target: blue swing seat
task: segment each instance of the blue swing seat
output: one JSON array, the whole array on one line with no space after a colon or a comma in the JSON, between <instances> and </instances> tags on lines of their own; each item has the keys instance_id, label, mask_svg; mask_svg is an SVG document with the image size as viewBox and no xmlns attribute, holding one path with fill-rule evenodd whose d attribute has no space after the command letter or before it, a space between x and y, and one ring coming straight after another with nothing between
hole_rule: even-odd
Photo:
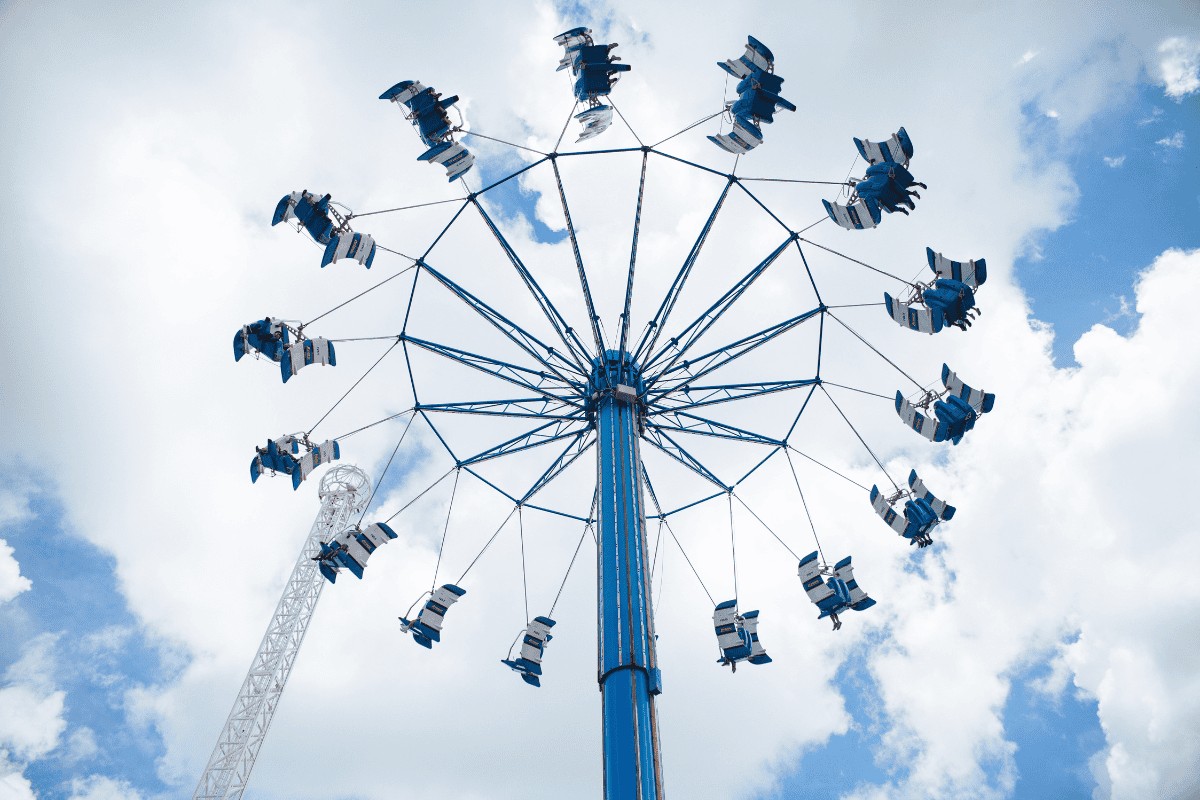
<instances>
[{"instance_id":1,"label":"blue swing seat","mask_svg":"<svg viewBox=\"0 0 1200 800\"><path fill-rule=\"evenodd\" d=\"M448 608L465 594L465 590L451 584L445 584L434 591L417 617L411 621L403 617L399 618L402 624L401 628L402 632L411 632L416 643L428 649L432 649L432 643L440 640L440 634Z\"/></svg>"},{"instance_id":2,"label":"blue swing seat","mask_svg":"<svg viewBox=\"0 0 1200 800\"><path fill-rule=\"evenodd\" d=\"M335 583L337 574L344 567L361 580L368 560L377 548L398 536L386 523L374 523L361 530L356 527L346 530L327 543L322 543L319 555L314 558L318 563L321 574L331 583Z\"/></svg>"},{"instance_id":3,"label":"blue swing seat","mask_svg":"<svg viewBox=\"0 0 1200 800\"><path fill-rule=\"evenodd\" d=\"M557 623L548 617L538 616L531 621L522 635L522 644L520 655L515 659L506 659L501 661L518 673L527 684L540 688L541 665L546 644L553 638L549 631Z\"/></svg>"}]
</instances>

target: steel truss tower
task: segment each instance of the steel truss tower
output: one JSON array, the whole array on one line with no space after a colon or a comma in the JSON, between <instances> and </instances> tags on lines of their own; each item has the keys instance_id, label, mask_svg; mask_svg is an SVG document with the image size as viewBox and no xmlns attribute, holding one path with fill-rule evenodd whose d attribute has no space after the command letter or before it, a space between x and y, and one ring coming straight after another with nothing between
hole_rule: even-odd
<instances>
[{"instance_id":1,"label":"steel truss tower","mask_svg":"<svg viewBox=\"0 0 1200 800\"><path fill-rule=\"evenodd\" d=\"M193 796L193 800L238 800L242 796L325 583L314 558L320 551L320 542L328 540L348 526L352 515L361 512L368 499L370 480L365 472L352 465L335 465L322 477L319 496L322 504L235 702Z\"/></svg>"}]
</instances>

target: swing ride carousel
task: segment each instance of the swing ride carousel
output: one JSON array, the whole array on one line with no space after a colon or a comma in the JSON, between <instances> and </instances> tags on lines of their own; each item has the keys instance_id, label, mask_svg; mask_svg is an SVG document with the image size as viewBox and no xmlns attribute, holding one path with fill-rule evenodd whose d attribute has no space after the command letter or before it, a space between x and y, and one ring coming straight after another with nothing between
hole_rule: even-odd
<instances>
[{"instance_id":1,"label":"swing ride carousel","mask_svg":"<svg viewBox=\"0 0 1200 800\"><path fill-rule=\"evenodd\" d=\"M850 483L861 500L846 515L877 515L899 538L878 545L928 547L956 510L913 470L894 481L869 441L880 420L944 447L956 446L993 405L995 396L971 387L947 364L935 375L913 376L861 332L863 315L888 315L895 337L947 336L946 327L966 331L979 314L974 295L987 278L984 259L956 261L931 248L913 258L922 272L913 280L844 252L870 229L902 225L926 188L913 174L914 142L903 126L879 142L846 135L847 155L858 159L844 181L738 174L785 134L790 103L770 49L749 36L742 56L716 63L734 94L712 114L665 137L645 137L641 120L624 118L613 97L619 77L632 69L583 27L555 36L575 102L553 147L511 144L468 129L452 97L410 79L380 94L416 131L415 157L445 170L452 196L425 201L410 191L393 208L357 214L321 192L295 191L279 200L271 225L289 225L318 246L320 268L384 271L383 278L305 322L270 316L244 325L234 334L234 354L279 369L284 384L337 380L346 388L329 412L372 384L367 376L389 369L402 376L408 395L401 409L331 436L324 416L310 429L265 440L253 453L250 478L287 476L295 489L329 463L340 473L320 494L325 505L292 579L316 587L299 619L301 639L321 586L351 579L385 580L388 549L407 510L433 497L449 497L428 590L414 585L412 607L397 609L400 630L436 660L442 638L454 636L455 605L473 603L472 580L496 540L508 535L520 541L526 620L502 663L522 679L513 692L542 686L564 627L554 616L564 587L596 551L597 673L601 695L605 798L663 797L657 699L664 689L652 598L668 548L679 555L711 603L716 664L731 671L771 664L771 615L738 603L737 553L770 541L797 569L798 592L833 631L886 598L869 596L871 556L826 558L805 490L819 478ZM552 602L529 607L525 525L536 514L568 532L572 545ZM231 718L195 797L239 797L254 761ZM691 514L727 521L733 597L712 594L702 558L680 522ZM505 510L448 573L456 501L469 482L494 494ZM380 514L416 436L436 444L445 469L388 517ZM389 249L379 214L443 214L416 251ZM539 191L538 214L553 206L563 233L531 232L514 223L510 206L520 191ZM389 432L388 456L374 485L352 466L356 439ZM859 484L826 448L834 431L883 476L875 486ZM792 518L776 521L746 490L764 480L787 481ZM256 704L250 677L237 705L264 736L274 705ZM339 378L339 354L358 346L380 351L364 370ZM654 206L683 192L705 201L707 214L692 217ZM386 293L389 314L365 321L355 310ZM281 659L273 674L278 697L293 659ZM870 407L871 424L855 424L856 411ZM621 146L597 147L607 129ZM762 537L746 541L743 526L754 526ZM345 336L340 322L353 319L355 335ZM690 247L669 249L685 231Z\"/></svg>"}]
</instances>

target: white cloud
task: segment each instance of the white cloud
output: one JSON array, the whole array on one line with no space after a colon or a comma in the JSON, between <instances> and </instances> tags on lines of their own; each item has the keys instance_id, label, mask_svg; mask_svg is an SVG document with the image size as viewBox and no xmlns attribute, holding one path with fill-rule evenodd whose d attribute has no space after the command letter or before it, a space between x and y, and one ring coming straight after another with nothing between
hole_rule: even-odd
<instances>
[{"instance_id":1,"label":"white cloud","mask_svg":"<svg viewBox=\"0 0 1200 800\"><path fill-rule=\"evenodd\" d=\"M1140 127L1160 121L1165 112L1160 107L1154 107L1151 112L1151 116L1147 118L1138 121L1137 124Z\"/></svg>"},{"instance_id":2,"label":"white cloud","mask_svg":"<svg viewBox=\"0 0 1200 800\"><path fill-rule=\"evenodd\" d=\"M1173 136L1156 141L1154 144L1177 149L1181 149L1184 147L1185 135L1183 131L1178 131Z\"/></svg>"},{"instance_id":3,"label":"white cloud","mask_svg":"<svg viewBox=\"0 0 1200 800\"><path fill-rule=\"evenodd\" d=\"M1057 110L1050 109L1045 112L1045 116L1050 118L1055 119L1059 118L1059 114Z\"/></svg>"},{"instance_id":4,"label":"white cloud","mask_svg":"<svg viewBox=\"0 0 1200 800\"><path fill-rule=\"evenodd\" d=\"M1166 95L1180 101L1185 97L1200 90L1200 43L1193 42L1185 37L1172 37L1163 41L1157 50L1162 56L1160 63L1161 75Z\"/></svg>"},{"instance_id":5,"label":"white cloud","mask_svg":"<svg viewBox=\"0 0 1200 800\"><path fill-rule=\"evenodd\" d=\"M13 555L14 550L4 539L0 539L0 603L10 601L20 593L28 590L32 586L31 581L20 574L20 567Z\"/></svg>"},{"instance_id":6,"label":"white cloud","mask_svg":"<svg viewBox=\"0 0 1200 800\"><path fill-rule=\"evenodd\" d=\"M55 689L53 677L54 651L58 636L44 633L22 647L22 656L6 670L4 687L0 689L0 746L19 758L26 761L40 758L58 747L60 737L67 724L63 717L65 692Z\"/></svg>"},{"instance_id":7,"label":"white cloud","mask_svg":"<svg viewBox=\"0 0 1200 800\"><path fill-rule=\"evenodd\" d=\"M1110 167L1115 168L1122 166L1126 159L1125 154L1117 157L1104 157L1103 159L1104 163Z\"/></svg>"},{"instance_id":8,"label":"white cloud","mask_svg":"<svg viewBox=\"0 0 1200 800\"><path fill-rule=\"evenodd\" d=\"M67 739L64 757L71 762L76 762L90 759L97 755L99 750L94 731L86 726L80 726L72 730Z\"/></svg>"},{"instance_id":9,"label":"white cloud","mask_svg":"<svg viewBox=\"0 0 1200 800\"><path fill-rule=\"evenodd\" d=\"M1014 64L1014 67L1023 65L1031 61L1038 55L1040 51L1027 50Z\"/></svg>"},{"instance_id":10,"label":"white cloud","mask_svg":"<svg viewBox=\"0 0 1200 800\"><path fill-rule=\"evenodd\" d=\"M24 777L22 770L9 762L5 751L0 750L0 800L36 800L36 796L33 791L31 781Z\"/></svg>"},{"instance_id":11,"label":"white cloud","mask_svg":"<svg viewBox=\"0 0 1200 800\"><path fill-rule=\"evenodd\" d=\"M142 795L126 781L113 779L102 775L92 775L84 779L75 778L71 782L71 794L69 800L142 800Z\"/></svg>"}]
</instances>

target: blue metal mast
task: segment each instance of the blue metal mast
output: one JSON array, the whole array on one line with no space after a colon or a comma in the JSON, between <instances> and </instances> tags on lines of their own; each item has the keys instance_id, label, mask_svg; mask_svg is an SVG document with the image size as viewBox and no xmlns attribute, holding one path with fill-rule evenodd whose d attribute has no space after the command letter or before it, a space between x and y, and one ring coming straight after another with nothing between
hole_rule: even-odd
<instances>
[{"instance_id":1,"label":"blue metal mast","mask_svg":"<svg viewBox=\"0 0 1200 800\"><path fill-rule=\"evenodd\" d=\"M662 691L657 662L649 580L639 438L642 413L639 405L640 375L626 354L610 349L594 360L590 402L598 430L599 529L598 580L598 675L603 707L604 783L606 800L661 800L663 795L655 696Z\"/></svg>"}]
</instances>

